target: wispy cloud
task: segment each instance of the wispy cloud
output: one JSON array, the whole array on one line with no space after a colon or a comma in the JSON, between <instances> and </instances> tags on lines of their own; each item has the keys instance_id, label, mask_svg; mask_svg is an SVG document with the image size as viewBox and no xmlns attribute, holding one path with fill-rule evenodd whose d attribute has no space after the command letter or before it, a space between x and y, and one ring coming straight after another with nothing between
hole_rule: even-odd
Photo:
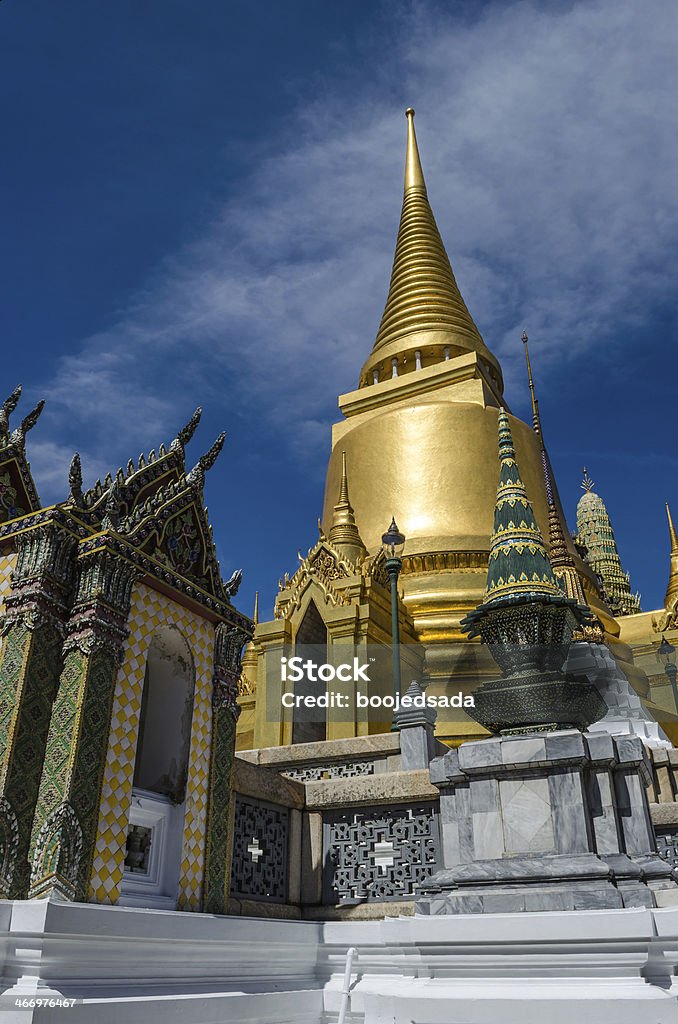
<instances>
[{"instance_id":1,"label":"wispy cloud","mask_svg":"<svg viewBox=\"0 0 678 1024\"><path fill-rule=\"evenodd\" d=\"M539 341L542 363L568 360L595 345L623 349L623 331L642 322L652 304L664 302L673 283L668 269L677 250L675 169L678 159L676 40L678 7L669 0L601 0L554 7L525 3L490 5L474 20L459 21L456 10L421 4L397 15L408 25L384 56L374 52L374 80L325 82L322 97L301 104L202 235L166 258L111 329L83 341L81 352L64 360L47 388L55 430L60 416L78 420L88 431L93 462L141 434L156 439L170 433L195 401L227 395L230 405L248 403L274 423L284 415L289 439L310 453L326 443L326 425L335 415L336 392L353 387L374 338L385 297L398 217L404 143L403 106L414 104L429 193L463 293L489 345L499 354L515 347L524 324ZM393 103L392 82L402 82L402 101Z\"/></svg>"}]
</instances>

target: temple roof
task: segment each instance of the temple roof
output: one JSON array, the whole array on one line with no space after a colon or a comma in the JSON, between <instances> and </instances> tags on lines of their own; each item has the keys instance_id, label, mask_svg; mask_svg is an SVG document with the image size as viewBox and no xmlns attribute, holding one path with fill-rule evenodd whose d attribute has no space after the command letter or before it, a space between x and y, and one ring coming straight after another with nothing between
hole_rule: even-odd
<instances>
[{"instance_id":1,"label":"temple roof","mask_svg":"<svg viewBox=\"0 0 678 1024\"><path fill-rule=\"evenodd\" d=\"M468 310L459 290L428 199L414 128L414 109L406 110L408 126L403 204L387 301L372 352L363 370L373 370L382 360L396 357L414 349L438 348L440 360L444 358L443 347L448 347L453 355L471 351L476 352L494 367L501 383L501 370L496 359L487 348Z\"/></svg>"},{"instance_id":2,"label":"temple roof","mask_svg":"<svg viewBox=\"0 0 678 1024\"><path fill-rule=\"evenodd\" d=\"M233 608L230 600L237 592L243 572L238 568L226 582L222 579L207 508L203 506L205 476L221 452L226 436L223 432L189 470L186 463L186 445L192 440L202 414L199 408L166 448L164 444L113 472L85 491L80 456L75 452L68 475L69 497L53 506L42 507L33 483L25 449L26 434L36 424L44 403L40 403L10 432L10 418L22 394L19 386L0 407L0 544L11 551L17 536L53 520L77 534L81 558L104 548L137 565L139 572L203 605L212 617L236 620L247 626L248 620Z\"/></svg>"}]
</instances>

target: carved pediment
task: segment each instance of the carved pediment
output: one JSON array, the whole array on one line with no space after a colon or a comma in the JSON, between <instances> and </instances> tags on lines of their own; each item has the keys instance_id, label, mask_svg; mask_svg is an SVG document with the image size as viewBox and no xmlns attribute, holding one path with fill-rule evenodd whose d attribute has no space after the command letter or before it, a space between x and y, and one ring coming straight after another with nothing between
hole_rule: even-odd
<instances>
[{"instance_id":1,"label":"carved pediment","mask_svg":"<svg viewBox=\"0 0 678 1024\"><path fill-rule=\"evenodd\" d=\"M336 605L346 603L348 597L338 589L337 584L360 573L360 569L345 558L334 548L325 537L321 536L315 546L303 558L299 553L300 566L292 577L286 576L279 584L280 593L276 605L275 617L286 617L298 606L307 587L314 583L319 586L328 601Z\"/></svg>"}]
</instances>

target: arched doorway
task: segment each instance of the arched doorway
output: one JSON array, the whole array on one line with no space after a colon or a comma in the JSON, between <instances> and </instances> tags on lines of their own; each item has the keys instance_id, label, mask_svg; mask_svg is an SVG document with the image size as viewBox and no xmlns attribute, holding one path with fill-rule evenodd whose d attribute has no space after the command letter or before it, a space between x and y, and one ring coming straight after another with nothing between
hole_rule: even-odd
<instances>
[{"instance_id":1,"label":"arched doorway","mask_svg":"<svg viewBox=\"0 0 678 1024\"><path fill-rule=\"evenodd\" d=\"M120 904L172 908L176 905L190 748L195 676L191 650L183 634L173 626L160 626L149 644L142 696L124 874Z\"/></svg>"},{"instance_id":2,"label":"arched doorway","mask_svg":"<svg viewBox=\"0 0 678 1024\"><path fill-rule=\"evenodd\" d=\"M327 629L315 603L311 599L295 636L295 655L303 652L299 648L311 648L305 652L310 654L314 661L322 663L326 661L327 641ZM327 727L327 709L314 709L309 719L309 711L302 708L295 708L293 715L292 742L297 743L322 741L326 739ZM315 694L319 692L316 684L301 681L295 684L295 694Z\"/></svg>"}]
</instances>

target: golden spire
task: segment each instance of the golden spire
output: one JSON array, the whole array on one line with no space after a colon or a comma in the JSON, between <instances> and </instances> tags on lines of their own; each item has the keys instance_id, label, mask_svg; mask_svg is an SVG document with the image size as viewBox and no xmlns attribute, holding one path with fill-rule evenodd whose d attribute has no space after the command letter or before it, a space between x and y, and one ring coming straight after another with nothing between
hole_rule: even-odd
<instances>
[{"instance_id":1,"label":"golden spire","mask_svg":"<svg viewBox=\"0 0 678 1024\"><path fill-rule=\"evenodd\" d=\"M671 512L668 503L666 503L666 510L668 521L670 544L670 574L665 599L665 608L672 611L678 601L678 535L672 519Z\"/></svg>"},{"instance_id":2,"label":"golden spire","mask_svg":"<svg viewBox=\"0 0 678 1024\"><path fill-rule=\"evenodd\" d=\"M523 331L522 340L524 344L530 394L531 398L533 421L533 429L536 434L541 437L541 424L539 410L532 373L528 344L528 336L526 331Z\"/></svg>"},{"instance_id":3,"label":"golden spire","mask_svg":"<svg viewBox=\"0 0 678 1024\"><path fill-rule=\"evenodd\" d=\"M426 194L426 188L419 154L414 125L414 118L415 112L413 108L408 108L405 112L408 124L404 190L406 195L410 189L417 189Z\"/></svg>"},{"instance_id":4,"label":"golden spire","mask_svg":"<svg viewBox=\"0 0 678 1024\"><path fill-rule=\"evenodd\" d=\"M424 354L424 363L428 365L465 352L477 352L491 367L501 390L501 371L497 361L487 348L461 296L429 203L414 128L414 110L409 107L406 113L408 127L403 204L387 301L372 352L362 371L370 380L373 371L384 365L391 377L390 362L416 350Z\"/></svg>"},{"instance_id":5,"label":"golden spire","mask_svg":"<svg viewBox=\"0 0 678 1024\"><path fill-rule=\"evenodd\" d=\"M572 556L567 546L563 525L564 517L549 456L545 446L537 397L533 377L529 352L527 331L523 331L521 339L524 346L532 408L533 429L538 438L547 500L549 531L549 553L551 564L560 584L567 596L576 599L581 605L585 603L583 588Z\"/></svg>"},{"instance_id":6,"label":"golden spire","mask_svg":"<svg viewBox=\"0 0 678 1024\"><path fill-rule=\"evenodd\" d=\"M255 598L253 616L253 621L256 626L259 622L259 593L257 590L255 593Z\"/></svg>"},{"instance_id":7,"label":"golden spire","mask_svg":"<svg viewBox=\"0 0 678 1024\"><path fill-rule=\"evenodd\" d=\"M346 452L342 450L342 474L337 504L334 507L332 522L328 537L330 544L357 565L363 561L366 551L356 524L354 512L349 499Z\"/></svg>"}]
</instances>

